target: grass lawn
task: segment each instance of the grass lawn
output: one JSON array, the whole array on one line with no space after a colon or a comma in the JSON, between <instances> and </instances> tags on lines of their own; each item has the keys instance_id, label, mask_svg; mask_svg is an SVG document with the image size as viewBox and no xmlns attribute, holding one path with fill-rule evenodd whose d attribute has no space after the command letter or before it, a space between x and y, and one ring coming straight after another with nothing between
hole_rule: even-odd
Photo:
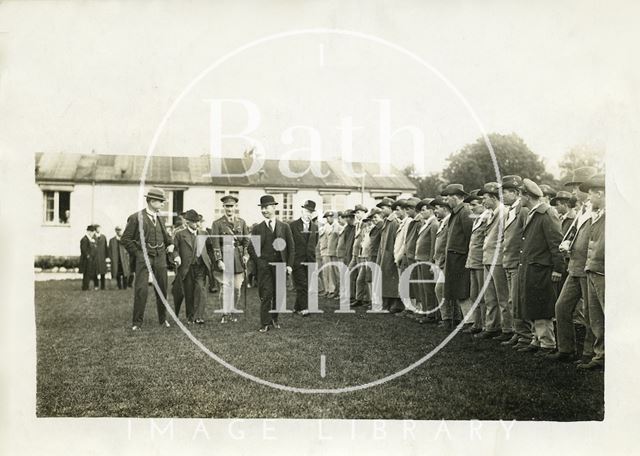
<instances>
[{"instance_id":1,"label":"grass lawn","mask_svg":"<svg viewBox=\"0 0 640 456\"><path fill-rule=\"evenodd\" d=\"M159 327L152 294L148 303L142 332L131 332L132 290L116 290L81 292L79 280L35 282L37 338L37 416L90 416L260 418L333 418L537 420L603 420L604 411L604 375L600 372L578 372L573 364L556 364L502 347L496 341L477 341L461 333L431 359L402 377L369 389L339 394L302 394L278 390L250 381L228 370L204 354L174 323L171 328ZM236 323L221 325L213 318L214 298L209 294L208 323L188 328L209 349L238 368L269 381L304 388L338 388L373 381L397 371L418 360L446 337L446 331L392 315L334 314L337 304L320 300L324 314L305 317L281 315L282 329L258 334L258 302L256 289L248 290L248 312ZM320 375L320 355L326 356L326 377Z\"/></svg>"}]
</instances>

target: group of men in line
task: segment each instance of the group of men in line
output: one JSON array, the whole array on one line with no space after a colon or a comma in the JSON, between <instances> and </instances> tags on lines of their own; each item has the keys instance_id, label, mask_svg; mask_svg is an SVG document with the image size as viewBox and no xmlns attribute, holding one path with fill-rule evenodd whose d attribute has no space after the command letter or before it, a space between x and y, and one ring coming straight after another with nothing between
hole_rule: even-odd
<instances>
[{"instance_id":1,"label":"group of men in line","mask_svg":"<svg viewBox=\"0 0 640 456\"><path fill-rule=\"evenodd\" d=\"M118 288L125 289L132 284L133 277L130 273L130 258L120 241L122 233L120 226L115 228L116 235L107 242L106 237L102 234L100 225L95 224L87 226L85 235L80 239L80 253L79 271L82 275L82 290L89 290L92 281L94 290L105 290L105 278L108 268L107 263L110 263L111 277L116 279Z\"/></svg>"},{"instance_id":2,"label":"group of men in line","mask_svg":"<svg viewBox=\"0 0 640 456\"><path fill-rule=\"evenodd\" d=\"M157 280L156 300L160 324L169 326L158 290L165 296L167 287L167 258L178 267L172 292L177 315L184 298L188 323L204 323L206 279L213 277L221 291L222 322L234 321L249 261L255 264L260 302L260 333L278 328L284 292L277 286L285 274L291 277L297 293L293 313L308 317L308 295L315 292L327 299L339 298L346 290L351 297L350 307L373 307L374 302L381 301L383 311L412 318L422 324L435 323L452 331L464 321L462 304L476 303L463 331L479 339L492 339L521 352L527 352L559 362L575 361L580 369L601 369L604 365L604 177L590 167L576 169L563 192L514 175L504 176L500 184L492 181L468 193L461 184L449 184L434 198L383 199L370 211L361 204L342 212L326 211L318 225L315 202L307 201L302 205L300 218L286 224L276 217L276 201L271 194L261 197L259 205L264 220L250 228L236 213L238 197L223 196L224 214L207 229L201 226L202 217L193 209L183 213L184 224L171 237L157 215L165 200L164 191L153 188L146 193L147 208L130 216L120 242L135 261L134 330L141 328L148 291L149 266ZM309 264L320 266L318 288L309 283ZM400 277L410 267L408 293L402 294ZM224 248L224 236L232 240L232 246ZM260 242L252 243L249 234ZM377 269L366 266L375 262Z\"/></svg>"}]
</instances>

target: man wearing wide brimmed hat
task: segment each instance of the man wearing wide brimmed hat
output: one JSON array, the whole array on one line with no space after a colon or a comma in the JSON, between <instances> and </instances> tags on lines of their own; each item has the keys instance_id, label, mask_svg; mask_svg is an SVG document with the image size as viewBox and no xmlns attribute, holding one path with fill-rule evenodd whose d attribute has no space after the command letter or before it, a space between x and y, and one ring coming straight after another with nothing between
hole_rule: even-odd
<instances>
[{"instance_id":1,"label":"man wearing wide brimmed hat","mask_svg":"<svg viewBox=\"0 0 640 456\"><path fill-rule=\"evenodd\" d=\"M316 263L316 247L318 239L318 228L316 223L312 221L314 215L316 210L316 202L307 199L301 207L301 217L289 223L292 234L294 250L295 253L292 268L292 279L296 292L296 298L294 308L294 314L305 316L309 316L308 305L308 295L309 291L308 274L308 266L304 263ZM317 288L314 282L311 291L317 294Z\"/></svg>"},{"instance_id":2,"label":"man wearing wide brimmed hat","mask_svg":"<svg viewBox=\"0 0 640 456\"><path fill-rule=\"evenodd\" d=\"M442 309L442 315L445 326L448 330L453 330L463 318L461 307L461 303L470 297L470 272L466 265L473 222L469 208L465 205L464 200L469 195L464 189L462 184L448 184L442 192L451 208L447 237L445 267L445 282L444 286L445 302Z\"/></svg>"},{"instance_id":3,"label":"man wearing wide brimmed hat","mask_svg":"<svg viewBox=\"0 0 640 456\"><path fill-rule=\"evenodd\" d=\"M555 303L558 295L553 284L561 279L564 266L563 258L558 248L562 238L559 221L556 215L549 210L550 206L540 200L543 194L537 183L524 178L521 189L523 205L529 209L522 235L522 244L518 274L520 298L514 316L524 320L533 321L534 335L529 346L518 350L522 352L538 352L537 356L552 353L555 348L555 337L552 319L555 314Z\"/></svg>"},{"instance_id":4,"label":"man wearing wide brimmed hat","mask_svg":"<svg viewBox=\"0 0 640 456\"><path fill-rule=\"evenodd\" d=\"M142 327L148 293L149 271L147 265L148 260L158 289L154 288L156 296L156 305L159 323L164 326L169 327L170 325L166 319L166 311L163 301L166 297L167 281L167 254L172 253L174 248L172 239L167 233L164 222L158 215L166 200L164 190L157 188L150 188L145 195L147 207L129 216L122 237L122 243L131 256L135 258L135 272L133 316L133 323L132 330L138 330Z\"/></svg>"},{"instance_id":5,"label":"man wearing wide brimmed hat","mask_svg":"<svg viewBox=\"0 0 640 456\"><path fill-rule=\"evenodd\" d=\"M220 302L222 310L221 323L234 322L238 321L232 309L238 310L249 256L247 248L249 244L249 229L247 223L236 214L239 200L235 195L226 195L221 198L224 214L212 223L210 232L212 236L211 241L213 253L213 276L220 288ZM231 259L225 257L225 241L233 244Z\"/></svg>"},{"instance_id":6,"label":"man wearing wide brimmed hat","mask_svg":"<svg viewBox=\"0 0 640 456\"><path fill-rule=\"evenodd\" d=\"M605 358L605 258L605 177L602 173L592 177L580 185L580 190L589 193L593 212L585 270L587 275L587 300L589 312L589 320L595 339L593 347L594 355L590 361L579 364L578 368L586 370L598 370L604 368Z\"/></svg>"},{"instance_id":7,"label":"man wearing wide brimmed hat","mask_svg":"<svg viewBox=\"0 0 640 456\"><path fill-rule=\"evenodd\" d=\"M580 185L596 174L596 169L592 167L581 167L574 171L565 186L570 189L572 195L580 205L572 223L565 233L559 248L568 257L567 274L555 306L558 352L548 357L553 360L563 362L579 361L589 362L593 356L593 347L594 337L590 324L588 302L587 304L588 288L587 275L585 271L592 220L591 204L588 193L580 190Z\"/></svg>"},{"instance_id":8,"label":"man wearing wide brimmed hat","mask_svg":"<svg viewBox=\"0 0 640 456\"><path fill-rule=\"evenodd\" d=\"M189 209L183 216L186 223L186 229L180 230L174 237L175 250L173 259L177 267L176 278L181 283L185 302L187 320L189 323L204 324L204 319L206 300L206 279L212 266L211 258L207 243L208 234L206 230L198 228L199 216L195 210ZM174 302L176 317L180 311L180 302Z\"/></svg>"},{"instance_id":9,"label":"man wearing wide brimmed hat","mask_svg":"<svg viewBox=\"0 0 640 456\"><path fill-rule=\"evenodd\" d=\"M482 262L484 270L484 281L488 283L484 294L485 304L485 317L484 332L477 334L478 339L499 338L505 341L510 340L513 336L513 326L512 315L509 303L509 288L503 262L504 244L503 240L504 228L507 214L507 210L500 201L500 186L495 182L490 182L485 184L479 193L483 199L483 204L490 212L486 225L485 237L482 248Z\"/></svg>"},{"instance_id":10,"label":"man wearing wide brimmed hat","mask_svg":"<svg viewBox=\"0 0 640 456\"><path fill-rule=\"evenodd\" d=\"M506 275L509 292L509 308L513 323L513 336L508 340L502 340L501 343L518 349L527 347L531 342L533 335L533 329L530 322L517 318L514 311L518 304L519 297L518 284L518 270L522 240L522 233L529 209L522 206L520 191L523 179L517 175L507 175L502 178L501 187L504 205L506 206L507 212L503 230L503 253L502 264ZM500 339L507 337L500 335Z\"/></svg>"},{"instance_id":11,"label":"man wearing wide brimmed hat","mask_svg":"<svg viewBox=\"0 0 640 456\"><path fill-rule=\"evenodd\" d=\"M254 226L251 231L251 236L260 236L259 251L251 241L248 247L249 253L257 268L258 290L261 303L260 322L260 332L264 333L274 328L280 329L279 313L286 310L286 279L281 277L277 281L277 270L285 266L287 274L291 275L294 258L294 243L289 225L276 219L276 209L277 203L272 195L265 195L260 198L260 206L264 221ZM277 301L279 297L283 301Z\"/></svg>"}]
</instances>

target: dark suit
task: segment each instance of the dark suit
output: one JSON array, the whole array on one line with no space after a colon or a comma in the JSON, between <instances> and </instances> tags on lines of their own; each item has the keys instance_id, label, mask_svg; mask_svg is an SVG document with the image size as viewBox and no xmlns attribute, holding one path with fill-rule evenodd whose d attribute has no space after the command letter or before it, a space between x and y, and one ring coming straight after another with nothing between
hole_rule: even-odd
<instances>
[{"instance_id":1,"label":"dark suit","mask_svg":"<svg viewBox=\"0 0 640 456\"><path fill-rule=\"evenodd\" d=\"M96 242L85 235L82 238L80 242L80 250L81 254L80 257L79 272L83 273L82 286L82 290L88 290L90 281L93 280L95 288L98 286L98 282L96 274Z\"/></svg>"},{"instance_id":2,"label":"dark suit","mask_svg":"<svg viewBox=\"0 0 640 456\"><path fill-rule=\"evenodd\" d=\"M181 283L186 305L186 316L188 321L203 320L206 301L206 278L212 266L209 254L205 245L207 239L197 236L207 236L207 231L199 230L194 234L187 228L176 233L173 241L175 246L174 256L180 256L181 262L176 272L176 279ZM179 314L181 302L174 300L175 312L178 317Z\"/></svg>"},{"instance_id":3,"label":"dark suit","mask_svg":"<svg viewBox=\"0 0 640 456\"><path fill-rule=\"evenodd\" d=\"M107 270L106 260L109 256L109 254L106 237L102 234L96 235L96 274L99 278L100 282L100 288L105 290L105 277Z\"/></svg>"},{"instance_id":4,"label":"dark suit","mask_svg":"<svg viewBox=\"0 0 640 456\"><path fill-rule=\"evenodd\" d=\"M466 267L473 222L470 209L461 203L452 210L448 225L448 229L446 245L445 275L444 294L446 302L442 310L443 319L462 320L462 313L459 301L468 299L470 295L470 271Z\"/></svg>"},{"instance_id":5,"label":"dark suit","mask_svg":"<svg viewBox=\"0 0 640 456\"><path fill-rule=\"evenodd\" d=\"M278 320L278 313L270 311L276 309L276 267L269 263L283 263L287 266L293 266L294 258L294 242L289 225L278 220L275 224L273 233L264 221L252 228L251 235L260 237L260 255L258 255L253 243L249 243L249 253L257 268L258 290L261 303L261 326L266 326ZM280 252L274 249L273 242L277 239L284 241L284 247ZM286 292L286 281L279 284L283 297Z\"/></svg>"},{"instance_id":6,"label":"dark suit","mask_svg":"<svg viewBox=\"0 0 640 456\"><path fill-rule=\"evenodd\" d=\"M292 269L292 277L296 292L296 298L294 310L300 311L308 308L308 268L301 263L316 263L316 247L318 239L318 226L314 223L310 221L306 232L304 229L304 223L301 218L289 223L294 243L294 259Z\"/></svg>"},{"instance_id":7,"label":"dark suit","mask_svg":"<svg viewBox=\"0 0 640 456\"><path fill-rule=\"evenodd\" d=\"M111 277L116 279L118 289L126 289L128 284L128 278L130 274L130 260L129 255L119 239L115 236L109 240L109 257L111 261Z\"/></svg>"},{"instance_id":8,"label":"dark suit","mask_svg":"<svg viewBox=\"0 0 640 456\"><path fill-rule=\"evenodd\" d=\"M141 243L146 242L146 250L153 275L160 291L166 300L167 272L167 261L166 248L174 243L167 232L161 217L156 217L155 225L144 209L129 216L121 241L125 248L135 260L135 270L133 318L133 325L142 326L148 293L148 285L149 273ZM166 319L166 313L162 298L154 287L158 317L160 324L164 323ZM145 241L141 238L139 226L140 221L142 225L142 229Z\"/></svg>"}]
</instances>

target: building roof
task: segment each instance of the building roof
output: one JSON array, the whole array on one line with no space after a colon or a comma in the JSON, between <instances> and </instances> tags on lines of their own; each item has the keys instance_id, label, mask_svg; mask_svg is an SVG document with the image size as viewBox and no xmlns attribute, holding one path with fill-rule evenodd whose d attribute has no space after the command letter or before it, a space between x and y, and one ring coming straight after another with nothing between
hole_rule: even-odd
<instances>
[{"instance_id":1,"label":"building roof","mask_svg":"<svg viewBox=\"0 0 640 456\"><path fill-rule=\"evenodd\" d=\"M362 184L362 178L350 176L344 163L339 160L320 162L322 172L327 175L319 178L309 171L304 176L296 178L283 175L280 169L281 164L279 160L267 159L259 171L248 176L211 176L211 161L209 156L172 157L164 156L154 156L150 159L145 182L151 185L183 185L187 186L204 185L240 187L338 189L359 189ZM141 180L146 156L140 155L69 154L64 153L36 153L36 182L93 183L126 183L137 184ZM364 185L369 190L394 190L406 192L414 192L416 187L407 176L392 166L389 175L380 176L381 171L376 163L351 163L352 169L357 173L365 172ZM223 158L221 163L223 172L229 174L240 174L249 170L252 163L252 159L234 158ZM309 161L295 160L288 163L290 170L295 173L303 172L310 167Z\"/></svg>"}]
</instances>

